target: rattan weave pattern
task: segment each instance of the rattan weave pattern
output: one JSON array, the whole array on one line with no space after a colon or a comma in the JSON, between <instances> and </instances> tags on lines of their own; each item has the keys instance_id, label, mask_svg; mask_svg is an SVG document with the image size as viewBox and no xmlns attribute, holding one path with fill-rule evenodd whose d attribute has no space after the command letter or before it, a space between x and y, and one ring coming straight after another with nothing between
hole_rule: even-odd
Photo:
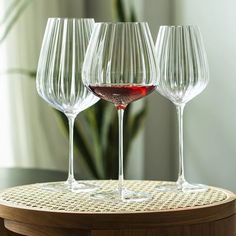
<instances>
[{"instance_id":1,"label":"rattan weave pattern","mask_svg":"<svg viewBox=\"0 0 236 236\"><path fill-rule=\"evenodd\" d=\"M146 192L152 195L152 199L150 201L134 203L136 202L107 201L94 199L90 197L90 193L77 193L55 192L44 190L42 188L42 184L35 184L15 187L3 191L0 195L0 203L16 207L38 210L64 212L87 213L124 213L145 212L164 211L174 209L189 208L220 203L228 198L228 194L222 190L215 188L211 188L206 192L192 193L170 192L165 193L156 191L157 181L125 181L125 185L132 190ZM108 180L106 181L86 181L90 183L99 185L104 190L111 190L115 188L118 182L114 180Z\"/></svg>"}]
</instances>

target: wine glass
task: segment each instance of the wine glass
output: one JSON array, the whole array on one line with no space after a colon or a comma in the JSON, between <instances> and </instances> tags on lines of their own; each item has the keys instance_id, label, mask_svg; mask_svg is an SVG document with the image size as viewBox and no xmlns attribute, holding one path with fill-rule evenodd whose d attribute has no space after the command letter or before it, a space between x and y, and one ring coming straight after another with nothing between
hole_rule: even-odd
<instances>
[{"instance_id":1,"label":"wine glass","mask_svg":"<svg viewBox=\"0 0 236 236\"><path fill-rule=\"evenodd\" d=\"M49 18L47 24L39 59L36 82L38 93L45 101L58 110L62 112L67 116L69 124L69 163L68 178L66 182L58 182L45 184L43 187L45 189L59 191L71 191L75 192L86 191L91 191L97 189L97 187L84 182L76 181L74 177L73 156L73 131L75 118L79 113L96 103L99 99L90 91L85 87L82 81L81 75L82 65L94 24L94 19L89 19Z\"/></svg>"},{"instance_id":2,"label":"wine glass","mask_svg":"<svg viewBox=\"0 0 236 236\"><path fill-rule=\"evenodd\" d=\"M123 119L124 111L128 104L145 96L154 91L158 81L158 69L156 60L154 44L151 37L148 25L147 23L96 23L91 38L85 58L83 68L83 80L93 93L99 97L114 104L118 112L119 128L119 152L118 189L113 191L106 191L96 192L92 197L103 199L113 199L125 201L143 201L149 199L149 195L145 193L128 190L124 185L123 158Z\"/></svg>"},{"instance_id":3,"label":"wine glass","mask_svg":"<svg viewBox=\"0 0 236 236\"><path fill-rule=\"evenodd\" d=\"M196 96L204 90L209 80L209 72L207 58L203 42L199 28L193 25L189 25L185 26L161 26L157 37L156 46L157 59L160 69L160 84L157 89L158 92L173 102L177 109L178 121L179 143L179 169L178 178L176 183L165 183L157 186L158 190L163 191L183 191L188 192L203 191L207 191L207 186L200 184L191 184L186 181L184 173L183 144L183 113L186 103Z\"/></svg>"}]
</instances>

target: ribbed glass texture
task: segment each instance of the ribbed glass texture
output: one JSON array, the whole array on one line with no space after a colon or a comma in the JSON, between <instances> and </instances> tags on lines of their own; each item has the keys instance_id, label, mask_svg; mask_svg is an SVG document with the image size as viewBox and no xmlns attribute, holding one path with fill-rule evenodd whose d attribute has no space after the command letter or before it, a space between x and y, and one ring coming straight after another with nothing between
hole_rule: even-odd
<instances>
[{"instance_id":1,"label":"ribbed glass texture","mask_svg":"<svg viewBox=\"0 0 236 236\"><path fill-rule=\"evenodd\" d=\"M185 104L204 90L209 80L209 72L206 54L201 34L197 26L190 25L188 26L161 26L157 37L156 48L157 58L160 69L160 83L158 88L157 86L157 91L170 100L176 105L178 119L179 153L179 170L177 182L169 184L161 185L157 186L157 190L162 191L180 191L189 192L206 191L208 187L201 184L191 184L186 181L184 171L184 143L183 136L184 138L183 127L183 115Z\"/></svg>"},{"instance_id":2,"label":"ribbed glass texture","mask_svg":"<svg viewBox=\"0 0 236 236\"><path fill-rule=\"evenodd\" d=\"M96 23L94 29L85 59L83 70L83 77L85 84L93 86L93 85L100 86L104 84L128 85L157 85L159 76L158 75L159 71L157 67L154 50L154 44L149 29L148 24L144 22L137 22L133 23Z\"/></svg>"},{"instance_id":3,"label":"ribbed glass texture","mask_svg":"<svg viewBox=\"0 0 236 236\"><path fill-rule=\"evenodd\" d=\"M37 74L37 89L42 98L54 107L68 115L75 115L89 107L99 100L98 98L91 93L84 85L82 81L81 74L82 67L85 55L94 24L94 19L78 19L56 18L50 18L47 23L40 55Z\"/></svg>"},{"instance_id":4,"label":"ribbed glass texture","mask_svg":"<svg viewBox=\"0 0 236 236\"><path fill-rule=\"evenodd\" d=\"M96 95L105 100L113 103L118 111L119 131L119 166L118 175L119 181L117 190L111 191L101 191L92 196L97 198L112 199L127 201L145 201L151 198L145 193L139 193L126 189L124 185L123 156L123 118L125 109L129 103L142 98L153 92L158 84L159 76L159 71L156 58L154 44L149 29L148 24L144 22L125 22L120 23L96 23L89 43L87 52L84 60L83 71L83 81Z\"/></svg>"},{"instance_id":5,"label":"ribbed glass texture","mask_svg":"<svg viewBox=\"0 0 236 236\"><path fill-rule=\"evenodd\" d=\"M207 84L209 79L209 74L207 58L201 34L197 26L190 25L188 26L161 26L158 35L156 43L156 50L158 62L160 69L160 86L156 87L158 91L177 105L179 105L187 102L203 91Z\"/></svg>"},{"instance_id":6,"label":"ribbed glass texture","mask_svg":"<svg viewBox=\"0 0 236 236\"><path fill-rule=\"evenodd\" d=\"M98 187L75 181L74 177L73 154L73 134L74 122L77 115L80 112L91 106L99 100L95 95L86 88L82 81L82 69L84 58L95 21L92 19L49 18L47 23L39 59L36 82L37 90L40 96L51 105L62 112L67 116L69 125L69 154L68 177L67 182L45 184L44 188L51 191L71 191L75 192L88 191L94 191Z\"/></svg>"}]
</instances>

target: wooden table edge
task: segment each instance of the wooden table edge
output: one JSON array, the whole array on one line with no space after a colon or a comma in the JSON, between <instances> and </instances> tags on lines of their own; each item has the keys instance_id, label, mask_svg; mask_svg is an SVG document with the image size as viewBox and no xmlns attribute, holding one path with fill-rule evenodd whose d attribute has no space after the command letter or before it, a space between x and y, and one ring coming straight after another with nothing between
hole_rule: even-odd
<instances>
[{"instance_id":1,"label":"wooden table edge","mask_svg":"<svg viewBox=\"0 0 236 236\"><path fill-rule=\"evenodd\" d=\"M236 213L236 203L235 205L236 195L227 190L221 189L227 193L229 197L223 201L209 205L190 208L184 208L172 210L166 210L155 212L146 212L124 213L98 213L60 212L29 209L26 209L15 206L10 206L0 201L0 217L7 220L20 223L38 225L50 227L61 227L68 228L91 229L111 229L132 228L155 227L163 225L172 225L175 221L175 225L184 224L191 224L209 222L218 220L232 216Z\"/></svg>"}]
</instances>

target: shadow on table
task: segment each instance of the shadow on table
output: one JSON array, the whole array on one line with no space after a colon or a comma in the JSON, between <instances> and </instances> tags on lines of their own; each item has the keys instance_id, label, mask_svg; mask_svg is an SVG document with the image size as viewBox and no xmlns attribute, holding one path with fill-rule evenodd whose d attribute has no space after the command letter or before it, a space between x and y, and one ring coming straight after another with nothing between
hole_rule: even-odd
<instances>
[{"instance_id":1,"label":"shadow on table","mask_svg":"<svg viewBox=\"0 0 236 236\"><path fill-rule=\"evenodd\" d=\"M21 185L36 183L46 182L61 181L65 181L67 177L67 173L65 172L52 170L40 169L19 168L0 168L0 190L11 187Z\"/></svg>"},{"instance_id":2,"label":"shadow on table","mask_svg":"<svg viewBox=\"0 0 236 236\"><path fill-rule=\"evenodd\" d=\"M6 189L7 188L16 186L21 185L37 183L45 182L64 181L67 179L67 174L66 172L50 170L40 169L18 168L0 168L0 190ZM9 231L5 229L4 225L4 221L0 218L0 236L13 236L20 235L15 233Z\"/></svg>"}]
</instances>

